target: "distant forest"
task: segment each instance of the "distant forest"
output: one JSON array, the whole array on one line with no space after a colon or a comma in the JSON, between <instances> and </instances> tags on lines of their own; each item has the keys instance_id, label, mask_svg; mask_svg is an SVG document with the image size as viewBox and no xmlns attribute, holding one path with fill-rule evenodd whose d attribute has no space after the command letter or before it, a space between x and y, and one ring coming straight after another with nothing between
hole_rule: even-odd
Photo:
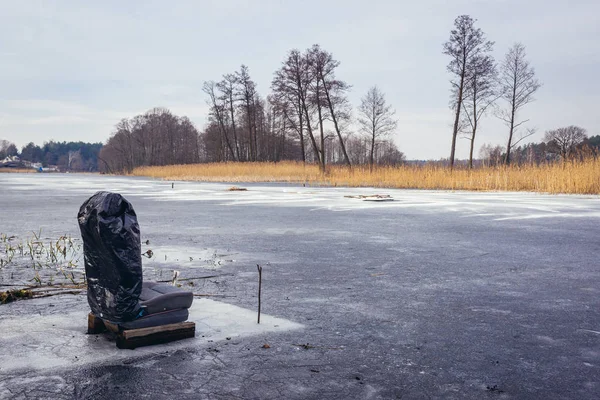
<instances>
[{"instance_id":1,"label":"distant forest","mask_svg":"<svg viewBox=\"0 0 600 400\"><path fill-rule=\"evenodd\" d=\"M552 131L547 132L543 141L536 143L531 143L514 147L511 154L511 162L517 165L532 164L538 165L547 162L558 162L570 159L584 159L590 157L597 158L600 154L600 135L588 137L585 134L577 139L573 139L573 133L568 133L574 130L576 134L580 128L574 127L568 127ZM480 150L479 158L475 164L480 164L486 166L497 166L503 164L506 157L506 149L502 146L495 146L484 144Z\"/></svg>"},{"instance_id":2,"label":"distant forest","mask_svg":"<svg viewBox=\"0 0 600 400\"><path fill-rule=\"evenodd\" d=\"M148 118L158 118L157 115L172 120L173 125L170 131L174 140L172 144L169 140L149 140L148 153L136 151L121 153L112 146L127 148L129 143L119 143L118 140L128 137L125 135L113 136L110 141L112 147L104 146L100 143L68 142L48 142L40 146L30 143L19 151L16 145L6 140L0 140L0 162L8 156L18 156L24 161L41 164L45 167L56 166L62 171L85 172L104 172L115 173L132 170L135 166L148 165L186 164L210 161L202 151L206 134L199 133L187 118L179 118L164 109L155 109L144 115ZM520 165L527 164L540 164L546 162L553 162L561 160L561 148L552 140L548 142L531 143L516 147L513 151L513 163ZM502 166L505 155L503 146L495 146L484 144L481 148L478 159L474 162L474 166ZM585 139L572 149L573 154L583 157L588 156L597 157L600 152L600 134ZM457 164L468 165L468 160L457 160ZM125 128L124 123L130 120L124 120L118 125L121 129ZM407 163L426 163L426 161L411 160ZM562 151L567 151L569 147L562 147ZM443 164L448 164L448 160L441 160ZM104 160L100 154L111 161ZM182 146L174 146L178 142ZM118 154L110 154L115 150Z\"/></svg>"},{"instance_id":3,"label":"distant forest","mask_svg":"<svg viewBox=\"0 0 600 400\"><path fill-rule=\"evenodd\" d=\"M0 162L8 156L18 156L23 161L31 163L40 164L44 167L57 166L60 171L93 172L99 171L98 162L98 156L103 144L99 143L71 142L57 142L53 141L47 142L40 146L30 143L23 147L20 152L14 144L4 140L0 140Z\"/></svg>"}]
</instances>

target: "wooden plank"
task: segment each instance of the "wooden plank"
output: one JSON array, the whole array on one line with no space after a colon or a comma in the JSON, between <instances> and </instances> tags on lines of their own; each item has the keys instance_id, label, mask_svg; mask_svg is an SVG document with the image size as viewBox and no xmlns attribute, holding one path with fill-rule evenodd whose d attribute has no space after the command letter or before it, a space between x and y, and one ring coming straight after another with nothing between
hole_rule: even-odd
<instances>
[{"instance_id":1,"label":"wooden plank","mask_svg":"<svg viewBox=\"0 0 600 400\"><path fill-rule=\"evenodd\" d=\"M122 332L117 335L116 342L117 347L121 349L133 349L144 346L166 343L187 338L193 338L195 335L195 323L191 322L180 323L160 326L156 327L127 330Z\"/></svg>"},{"instance_id":2,"label":"wooden plank","mask_svg":"<svg viewBox=\"0 0 600 400\"><path fill-rule=\"evenodd\" d=\"M158 326L144 328L125 330L122 332L125 339L130 339L135 337L146 336L156 333L167 332L173 331L181 329L188 329L196 327L194 322L182 322L178 323Z\"/></svg>"},{"instance_id":3,"label":"wooden plank","mask_svg":"<svg viewBox=\"0 0 600 400\"><path fill-rule=\"evenodd\" d=\"M157 344L164 343L187 338L193 338L195 335L195 323L191 322L184 322L159 326L145 328L125 330L121 330L118 325L105 321L91 313L88 313L88 334L97 334L109 331L116 333L116 343L118 348L125 349L134 349L138 347Z\"/></svg>"},{"instance_id":4,"label":"wooden plank","mask_svg":"<svg viewBox=\"0 0 600 400\"><path fill-rule=\"evenodd\" d=\"M88 315L88 328L87 333L90 334L97 334L102 333L106 331L106 327L102 319L99 318L90 312Z\"/></svg>"},{"instance_id":5,"label":"wooden plank","mask_svg":"<svg viewBox=\"0 0 600 400\"><path fill-rule=\"evenodd\" d=\"M108 330L114 333L118 333L120 330L119 326L110 322L104 320L103 322Z\"/></svg>"}]
</instances>

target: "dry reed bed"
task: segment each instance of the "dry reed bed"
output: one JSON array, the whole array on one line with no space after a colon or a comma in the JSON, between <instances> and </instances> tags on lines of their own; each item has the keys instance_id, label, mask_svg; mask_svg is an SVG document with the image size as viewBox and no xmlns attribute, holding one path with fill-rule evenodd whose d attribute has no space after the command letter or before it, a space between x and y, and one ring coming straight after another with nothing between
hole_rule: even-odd
<instances>
[{"instance_id":1,"label":"dry reed bed","mask_svg":"<svg viewBox=\"0 0 600 400\"><path fill-rule=\"evenodd\" d=\"M11 168L0 168L0 173L33 173L37 172L37 171L33 169L29 169Z\"/></svg>"},{"instance_id":2,"label":"dry reed bed","mask_svg":"<svg viewBox=\"0 0 600 400\"><path fill-rule=\"evenodd\" d=\"M581 162L547 164L536 166L487 167L470 170L459 168L451 172L448 168L430 165L420 166L376 167L371 173L368 168L356 167L329 166L326 174L321 174L317 166L293 162L265 163L221 163L142 167L135 169L131 175L173 180L220 182L285 182L337 186L421 189L498 191L523 191L553 193L584 194L600 194L600 160L591 159Z\"/></svg>"}]
</instances>

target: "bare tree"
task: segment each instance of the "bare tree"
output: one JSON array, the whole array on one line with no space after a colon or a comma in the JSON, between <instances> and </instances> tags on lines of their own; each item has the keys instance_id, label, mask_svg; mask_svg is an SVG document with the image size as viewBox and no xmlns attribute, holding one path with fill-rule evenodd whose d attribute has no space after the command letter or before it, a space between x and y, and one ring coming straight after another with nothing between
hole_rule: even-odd
<instances>
[{"instance_id":1,"label":"bare tree","mask_svg":"<svg viewBox=\"0 0 600 400\"><path fill-rule=\"evenodd\" d=\"M327 161L335 159L338 155L330 154L326 151L333 141L328 128L330 121L333 129L339 141L339 146L334 147L336 152L339 148L345 162L350 165L350 160L344 145L344 137L348 134L345 130L350 119L351 109L346 94L350 86L335 77L335 70L340 63L332 58L331 54L321 49L317 44L303 53L296 50L291 50L280 69L276 71L271 87L273 91L272 104L277 104L277 109L286 120L286 124L297 133L300 140L303 162L307 160L305 137L306 132L310 141L313 157L318 163L321 171L325 171Z\"/></svg>"},{"instance_id":2,"label":"bare tree","mask_svg":"<svg viewBox=\"0 0 600 400\"><path fill-rule=\"evenodd\" d=\"M551 153L559 155L564 163L569 158L579 145L580 145L587 139L586 130L577 126L570 126L548 131L545 133L544 140L547 144L547 151Z\"/></svg>"},{"instance_id":3,"label":"bare tree","mask_svg":"<svg viewBox=\"0 0 600 400\"><path fill-rule=\"evenodd\" d=\"M6 157L6 149L10 146L11 142L8 142L10 141L4 139L0 139L0 159L2 159Z\"/></svg>"},{"instance_id":4,"label":"bare tree","mask_svg":"<svg viewBox=\"0 0 600 400\"><path fill-rule=\"evenodd\" d=\"M451 32L449 40L443 46L443 53L450 56L451 60L447 67L448 71L455 76L451 81L453 98L451 102L452 107L455 111L455 118L453 130L450 160L450 168L452 169L454 165L456 142L457 135L458 135L465 90L465 83L477 60L484 54L491 51L493 46L493 42L486 40L484 33L478 28L473 27L476 21L467 15L461 15L455 19L454 24L455 28Z\"/></svg>"},{"instance_id":5,"label":"bare tree","mask_svg":"<svg viewBox=\"0 0 600 400\"><path fill-rule=\"evenodd\" d=\"M220 97L224 103L226 108L228 111L233 135L233 139L236 157L237 161L241 160L240 155L240 146L237 133L235 114L236 102L235 93L235 89L237 81L235 74L225 74L222 81L216 84L218 90L222 93Z\"/></svg>"},{"instance_id":6,"label":"bare tree","mask_svg":"<svg viewBox=\"0 0 600 400\"><path fill-rule=\"evenodd\" d=\"M225 119L226 107L223 103L218 100L218 97L215 91L216 85L215 81L204 82L203 90L209 97L208 103L211 108L211 115L216 121L221 131L223 137L227 146L230 151L232 159L236 160L235 153L227 134L227 129L225 123Z\"/></svg>"},{"instance_id":7,"label":"bare tree","mask_svg":"<svg viewBox=\"0 0 600 400\"><path fill-rule=\"evenodd\" d=\"M503 98L507 103L507 108L498 111L498 117L505 122L509 129L509 136L504 160L505 164L510 164L511 150L515 145L526 137L531 136L535 131L530 129L513 144L514 136L520 126L529 120L522 120L518 121L518 112L523 107L534 100L533 94L540 88L541 84L535 77L535 71L526 59L525 46L520 43L516 43L509 50L505 57L500 69L500 88Z\"/></svg>"},{"instance_id":8,"label":"bare tree","mask_svg":"<svg viewBox=\"0 0 600 400\"><path fill-rule=\"evenodd\" d=\"M467 137L470 141L469 168L473 168L473 156L475 143L475 139L479 125L481 119L500 96L496 86L497 76L497 70L493 58L489 55L479 55L473 59L472 68L469 69L465 87L464 112L463 117L464 121L462 125L466 128L467 133Z\"/></svg>"},{"instance_id":9,"label":"bare tree","mask_svg":"<svg viewBox=\"0 0 600 400\"><path fill-rule=\"evenodd\" d=\"M81 150L79 149L75 151L71 149L68 153L68 160L67 167L69 170L76 169L80 169L81 161Z\"/></svg>"},{"instance_id":10,"label":"bare tree","mask_svg":"<svg viewBox=\"0 0 600 400\"><path fill-rule=\"evenodd\" d=\"M267 102L268 112L267 117L268 131L272 132L273 140L268 143L269 147L267 151L271 154L273 161L280 161L286 156L286 148L287 132L289 128L288 119L289 121L288 113L290 113L288 102L282 102L272 95L267 96Z\"/></svg>"},{"instance_id":11,"label":"bare tree","mask_svg":"<svg viewBox=\"0 0 600 400\"><path fill-rule=\"evenodd\" d=\"M290 51L286 60L282 63L282 67L275 72L275 76L271 85L275 98L283 102L289 102L290 106L294 111L295 117L290 113L286 114L298 133L300 139L302 152L302 161L306 162L306 149L304 131L308 134L315 155L320 163L320 152L312 130L310 103L308 97L308 88L312 78L308 64L308 59L297 50Z\"/></svg>"},{"instance_id":12,"label":"bare tree","mask_svg":"<svg viewBox=\"0 0 600 400\"><path fill-rule=\"evenodd\" d=\"M304 139L304 116L299 89L294 74L291 70L295 61L301 61L300 53L295 49L289 53L288 58L280 70L276 71L271 86L273 93L271 97L273 103L277 105L277 109L281 110L281 114L288 124L297 134L300 140L302 162L306 162L305 146Z\"/></svg>"},{"instance_id":13,"label":"bare tree","mask_svg":"<svg viewBox=\"0 0 600 400\"><path fill-rule=\"evenodd\" d=\"M374 163L374 158L376 143L379 139L391 135L397 127L397 121L394 117L395 113L391 106L386 103L385 96L377 86L373 86L361 100L361 103L358 109L359 115L358 122L362 133L370 139L370 149L369 162L371 171Z\"/></svg>"},{"instance_id":14,"label":"bare tree","mask_svg":"<svg viewBox=\"0 0 600 400\"><path fill-rule=\"evenodd\" d=\"M327 101L325 94L323 82L320 77L320 71L324 68L325 56L319 47L315 45L312 49L307 50L306 56L308 61L308 65L311 70L313 79L309 83L309 100L316 111L317 115L317 121L320 135L319 152L320 167L322 172L325 172L325 167L327 158L326 149L326 138L324 124L325 112L324 107L326 107Z\"/></svg>"},{"instance_id":15,"label":"bare tree","mask_svg":"<svg viewBox=\"0 0 600 400\"><path fill-rule=\"evenodd\" d=\"M236 72L235 75L237 86L236 96L241 100L246 116L246 121L250 153L248 158L253 161L256 161L258 157L258 145L255 109L256 94L256 85L249 75L249 70L246 65L242 65L239 71Z\"/></svg>"},{"instance_id":16,"label":"bare tree","mask_svg":"<svg viewBox=\"0 0 600 400\"><path fill-rule=\"evenodd\" d=\"M156 108L131 119L123 119L116 125L112 135L100 151L100 158L103 163L103 170L116 172L131 171L137 166L148 165L186 164L199 162L198 141L198 132L192 123L188 118L175 116L168 109ZM81 156L81 152L69 153L69 158L65 155L65 167L70 163L72 168L76 170L77 154ZM218 136L222 139L221 131ZM152 144L149 148L148 142ZM213 120L216 126L217 122Z\"/></svg>"},{"instance_id":17,"label":"bare tree","mask_svg":"<svg viewBox=\"0 0 600 400\"><path fill-rule=\"evenodd\" d=\"M115 126L115 131L107 143L111 145L115 153L118 154L118 161L120 164L119 170L126 170L127 172L131 172L135 166L135 159L134 159L136 152L135 143L133 135L132 125L128 119L124 118Z\"/></svg>"},{"instance_id":18,"label":"bare tree","mask_svg":"<svg viewBox=\"0 0 600 400\"><path fill-rule=\"evenodd\" d=\"M349 119L349 106L346 93L351 87L345 82L340 80L335 77L335 69L340 65L340 61L334 60L332 54L321 49L319 45L314 45L308 52L311 61L310 65L314 68L317 81L321 82L329 110L329 114L339 141L340 147L344 155L344 159L347 165L351 167L351 163L345 147L344 140L341 131L342 120Z\"/></svg>"},{"instance_id":19,"label":"bare tree","mask_svg":"<svg viewBox=\"0 0 600 400\"><path fill-rule=\"evenodd\" d=\"M5 159L3 158L15 156L18 154L18 150L15 144L6 140L0 140L0 160Z\"/></svg>"},{"instance_id":20,"label":"bare tree","mask_svg":"<svg viewBox=\"0 0 600 400\"><path fill-rule=\"evenodd\" d=\"M501 164L502 157L502 153L503 147L498 145L494 146L490 144L483 144L480 150L480 158L483 160L484 166L496 166Z\"/></svg>"},{"instance_id":21,"label":"bare tree","mask_svg":"<svg viewBox=\"0 0 600 400\"><path fill-rule=\"evenodd\" d=\"M378 147L377 151L378 151L377 163L383 165L391 166L405 164L406 160L405 154L399 150L395 144L391 141L387 140L383 140Z\"/></svg>"}]
</instances>

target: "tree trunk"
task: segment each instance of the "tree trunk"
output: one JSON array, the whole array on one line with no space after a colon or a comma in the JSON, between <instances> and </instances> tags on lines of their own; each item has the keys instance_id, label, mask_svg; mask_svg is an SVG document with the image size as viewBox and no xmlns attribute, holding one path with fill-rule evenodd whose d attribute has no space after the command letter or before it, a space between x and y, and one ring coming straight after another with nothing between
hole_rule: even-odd
<instances>
[{"instance_id":1,"label":"tree trunk","mask_svg":"<svg viewBox=\"0 0 600 400\"><path fill-rule=\"evenodd\" d=\"M470 151L469 162L468 168L471 169L473 168L473 157L474 147L475 129L473 132L473 135L471 139Z\"/></svg>"},{"instance_id":2,"label":"tree trunk","mask_svg":"<svg viewBox=\"0 0 600 400\"><path fill-rule=\"evenodd\" d=\"M375 136L373 133L371 143L370 159L369 161L370 167L370 171L372 172L374 164L374 156L375 140Z\"/></svg>"},{"instance_id":3,"label":"tree trunk","mask_svg":"<svg viewBox=\"0 0 600 400\"><path fill-rule=\"evenodd\" d=\"M225 125L224 124L223 117L216 103L215 95L213 90L207 93L209 94L215 114L218 123L221 131L222 136L224 137L228 148L229 148L232 157L235 161L235 154L228 138Z\"/></svg>"},{"instance_id":4,"label":"tree trunk","mask_svg":"<svg viewBox=\"0 0 600 400\"><path fill-rule=\"evenodd\" d=\"M471 169L473 168L473 156L475 139L477 128L478 121L477 114L477 89L476 76L474 76L475 81L473 83L474 87L473 88L473 113L472 117L473 121L473 126L471 140L470 149L469 164L468 168Z\"/></svg>"},{"instance_id":5,"label":"tree trunk","mask_svg":"<svg viewBox=\"0 0 600 400\"><path fill-rule=\"evenodd\" d=\"M510 129L509 133L509 137L505 159L505 164L508 165L510 164L510 156L512 139L514 131L514 130L515 108L514 103L515 96L513 94L513 102L511 112Z\"/></svg>"},{"instance_id":6,"label":"tree trunk","mask_svg":"<svg viewBox=\"0 0 600 400\"><path fill-rule=\"evenodd\" d=\"M286 133L287 123L287 119L284 118L283 121L282 132L281 137L280 148L280 152L278 158L277 156L277 161L279 161L285 157L285 143Z\"/></svg>"},{"instance_id":7,"label":"tree trunk","mask_svg":"<svg viewBox=\"0 0 600 400\"><path fill-rule=\"evenodd\" d=\"M467 61L464 61L460 81L459 91L457 101L456 112L453 130L453 135L452 140L450 160L450 169L452 170L454 166L455 153L456 141L457 136L461 110L463 94L465 73L466 68L465 63Z\"/></svg>"},{"instance_id":8,"label":"tree trunk","mask_svg":"<svg viewBox=\"0 0 600 400\"><path fill-rule=\"evenodd\" d=\"M254 154L253 161L258 161L258 157L259 153L258 148L258 142L257 135L258 137L256 118L256 109L257 109L255 100L253 100L252 124L254 135Z\"/></svg>"},{"instance_id":9,"label":"tree trunk","mask_svg":"<svg viewBox=\"0 0 600 400\"><path fill-rule=\"evenodd\" d=\"M305 146L304 136L303 115L301 103L300 98L299 100L298 108L299 112L298 114L299 118L299 134L300 138L301 152L302 161L305 165L306 161Z\"/></svg>"},{"instance_id":10,"label":"tree trunk","mask_svg":"<svg viewBox=\"0 0 600 400\"><path fill-rule=\"evenodd\" d=\"M246 100L245 98L246 108L246 114L248 129L248 137L250 149L250 152L249 157L250 161L255 161L254 158L254 145L252 129L252 122L250 102L247 93L246 95Z\"/></svg>"},{"instance_id":11,"label":"tree trunk","mask_svg":"<svg viewBox=\"0 0 600 400\"><path fill-rule=\"evenodd\" d=\"M230 91L230 112L232 123L232 127L234 139L235 148L237 159L237 161L240 161L240 155L239 146L235 122L235 116L233 104L233 91Z\"/></svg>"},{"instance_id":12,"label":"tree trunk","mask_svg":"<svg viewBox=\"0 0 600 400\"><path fill-rule=\"evenodd\" d=\"M325 143L323 123L322 113L320 101L320 90L319 85L317 80L316 93L316 98L318 115L319 123L320 134L321 154L321 159L320 168L323 173L325 173L326 158L325 147Z\"/></svg>"},{"instance_id":13,"label":"tree trunk","mask_svg":"<svg viewBox=\"0 0 600 400\"><path fill-rule=\"evenodd\" d=\"M323 83L328 105L332 118L336 132L340 142L340 146L342 151L344 155L345 161L348 166L351 167L351 163L347 153L343 139L341 135L333 107L331 101L328 89L324 79L321 74L321 79Z\"/></svg>"},{"instance_id":14,"label":"tree trunk","mask_svg":"<svg viewBox=\"0 0 600 400\"><path fill-rule=\"evenodd\" d=\"M222 134L225 140L227 146L234 161L235 161L235 154L232 146L226 132L226 129L222 121L220 121L221 131L222 129Z\"/></svg>"},{"instance_id":15,"label":"tree trunk","mask_svg":"<svg viewBox=\"0 0 600 400\"><path fill-rule=\"evenodd\" d=\"M376 135L377 131L376 120L376 114L375 105L373 105L371 112L371 118L372 122L371 131L371 145L369 161L370 168L370 172L374 171L373 170L374 162L374 151Z\"/></svg>"},{"instance_id":16,"label":"tree trunk","mask_svg":"<svg viewBox=\"0 0 600 400\"><path fill-rule=\"evenodd\" d=\"M508 165L510 164L510 156L512 140L513 135L514 131L514 126L516 101L517 81L517 68L518 66L515 58L515 67L513 79L513 89L511 105L511 113L510 128L509 137L505 159L505 164Z\"/></svg>"},{"instance_id":17,"label":"tree trunk","mask_svg":"<svg viewBox=\"0 0 600 400\"><path fill-rule=\"evenodd\" d=\"M306 120L307 131L308 131L311 142L318 162L321 163L320 157L320 153L315 139L313 133L307 108L305 99L303 97L302 99L302 105L304 112Z\"/></svg>"}]
</instances>

